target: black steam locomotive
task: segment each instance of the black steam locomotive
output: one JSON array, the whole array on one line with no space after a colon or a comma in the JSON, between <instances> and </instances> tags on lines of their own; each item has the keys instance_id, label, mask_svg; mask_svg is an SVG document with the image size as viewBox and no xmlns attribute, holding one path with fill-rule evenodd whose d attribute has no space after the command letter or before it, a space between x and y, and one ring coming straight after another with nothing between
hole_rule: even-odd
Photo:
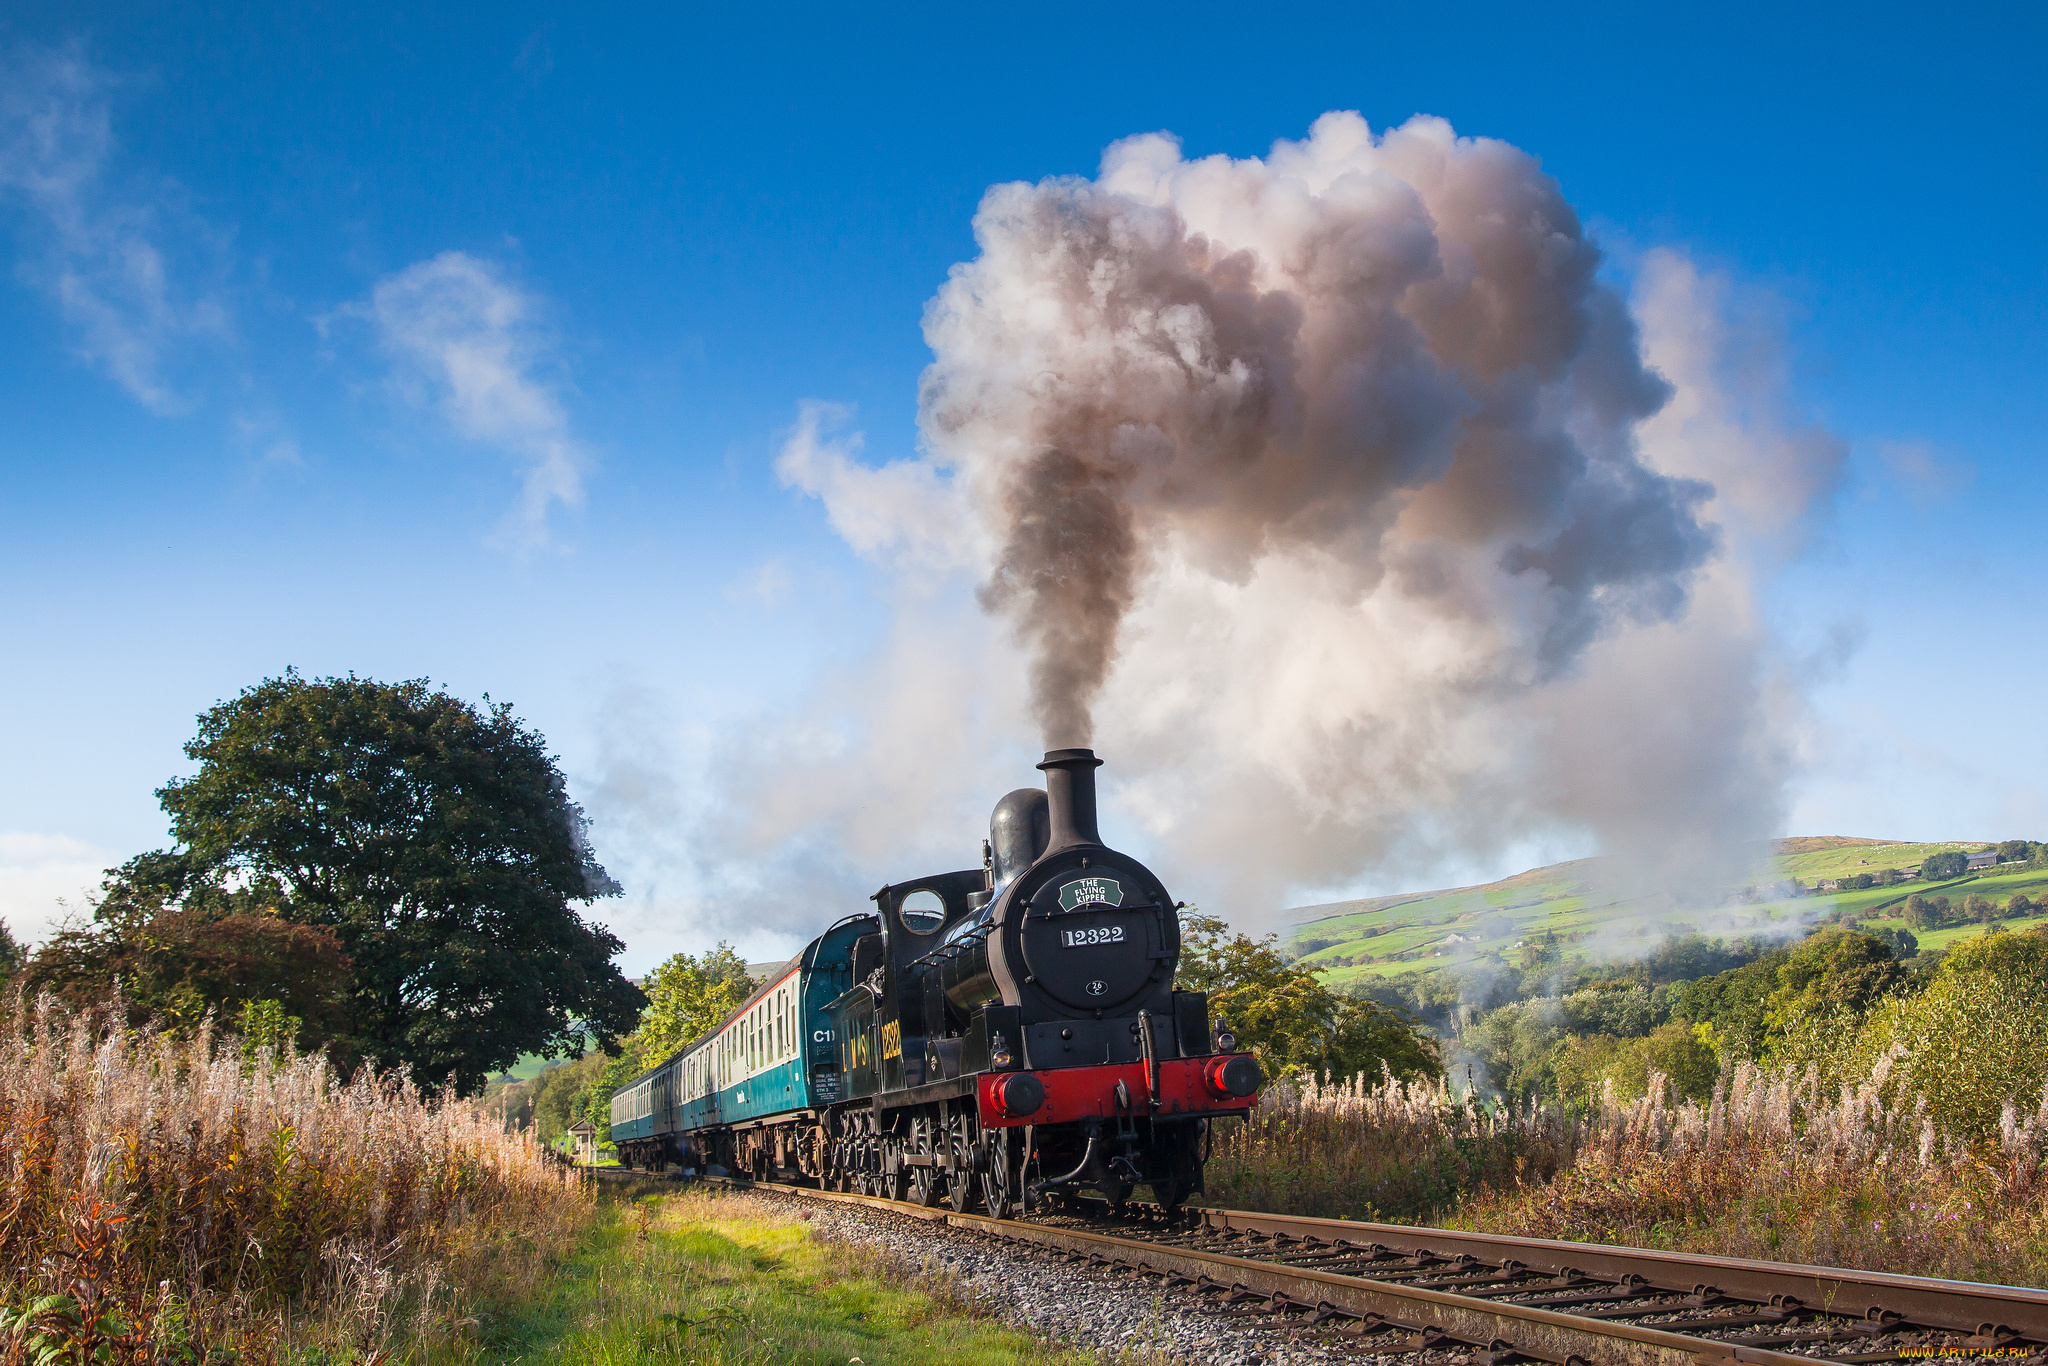
<instances>
[{"instance_id":1,"label":"black steam locomotive","mask_svg":"<svg viewBox=\"0 0 2048 1366\"><path fill-rule=\"evenodd\" d=\"M611 1099L613 1140L627 1164L658 1169L672 1163L955 1206L1003 1217L1047 1198L1092 1190L1119 1206L1141 1185L1170 1209L1201 1188L1204 1141L1211 1121L1248 1110L1262 1081L1256 1062L1221 1028L1212 1035L1205 996L1172 989L1180 948L1179 906L1143 864L1103 846L1097 833L1093 752L1070 748L1045 755L1046 789L1014 790L996 805L981 867L894 883L874 894L876 910L841 919L767 980L717 1028L620 1088Z\"/></svg>"}]
</instances>

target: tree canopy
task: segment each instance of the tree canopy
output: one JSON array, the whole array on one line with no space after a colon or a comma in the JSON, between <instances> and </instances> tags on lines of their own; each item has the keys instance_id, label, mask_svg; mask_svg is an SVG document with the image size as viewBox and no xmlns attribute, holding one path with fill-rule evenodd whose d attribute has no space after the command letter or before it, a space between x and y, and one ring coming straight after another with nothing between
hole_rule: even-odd
<instances>
[{"instance_id":1,"label":"tree canopy","mask_svg":"<svg viewBox=\"0 0 2048 1366\"><path fill-rule=\"evenodd\" d=\"M729 943L722 942L697 959L681 951L665 961L647 978L644 989L649 1003L633 1036L633 1048L650 1066L708 1032L747 999L756 986L743 961Z\"/></svg>"},{"instance_id":2,"label":"tree canopy","mask_svg":"<svg viewBox=\"0 0 2048 1366\"><path fill-rule=\"evenodd\" d=\"M610 960L624 945L604 927L583 921L576 906L620 891L591 853L584 821L541 737L514 718L508 704L470 705L419 680L390 684L352 677L308 680L287 672L205 712L186 751L199 770L158 790L178 843L185 898L242 884L258 891L286 921L332 929L351 965L350 1032L362 1053L384 1065L403 1064L430 1086L449 1076L465 1091L525 1053L575 1057L590 1038L614 1052L645 1000ZM131 898L134 878L109 888L109 898Z\"/></svg>"},{"instance_id":3,"label":"tree canopy","mask_svg":"<svg viewBox=\"0 0 2048 1366\"><path fill-rule=\"evenodd\" d=\"M288 1032L301 1047L335 1041L335 1061L347 1062L351 964L336 933L328 927L295 923L280 917L271 886L227 887L196 876L185 857L160 852L142 855L113 871L102 885L92 924L64 926L41 946L25 968L24 983L31 991L47 990L81 1007L108 998L118 985L134 1024L155 1018L174 1028L194 1028L210 1011L225 1022L259 1006L290 1025Z\"/></svg>"},{"instance_id":4,"label":"tree canopy","mask_svg":"<svg viewBox=\"0 0 2048 1366\"><path fill-rule=\"evenodd\" d=\"M1257 941L1241 933L1231 935L1224 921L1189 910L1182 918L1182 952L1176 986L1208 993L1211 1020L1227 1022L1242 1047L1255 1052L1268 1074L1315 1073L1341 1080L1363 1073L1376 1080L1383 1064L1402 1079L1441 1076L1442 1066L1434 1039L1416 1027L1405 1011L1332 993L1308 967L1290 962L1278 949L1275 935Z\"/></svg>"},{"instance_id":5,"label":"tree canopy","mask_svg":"<svg viewBox=\"0 0 2048 1366\"><path fill-rule=\"evenodd\" d=\"M1947 880L1962 876L1968 870L1968 856L1961 851L1951 850L1925 856L1921 864L1921 878L1928 883Z\"/></svg>"},{"instance_id":6,"label":"tree canopy","mask_svg":"<svg viewBox=\"0 0 2048 1366\"><path fill-rule=\"evenodd\" d=\"M621 1054L591 1074L576 1106L600 1132L601 1141L609 1141L609 1097L619 1086L712 1030L751 995L757 984L747 971L746 964L728 943L722 942L698 957L680 951L664 962L646 979L645 990L649 1003L635 1031L626 1039Z\"/></svg>"}]
</instances>

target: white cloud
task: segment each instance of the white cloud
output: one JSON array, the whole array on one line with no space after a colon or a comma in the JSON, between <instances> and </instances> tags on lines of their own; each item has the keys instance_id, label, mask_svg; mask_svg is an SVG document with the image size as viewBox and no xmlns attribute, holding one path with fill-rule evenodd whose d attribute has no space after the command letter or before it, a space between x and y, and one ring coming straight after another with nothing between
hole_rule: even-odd
<instances>
[{"instance_id":1,"label":"white cloud","mask_svg":"<svg viewBox=\"0 0 2048 1366\"><path fill-rule=\"evenodd\" d=\"M5 922L16 939L26 945L41 940L71 913L84 911L87 895L96 890L107 869L120 861L116 854L63 834L21 831L0 831L0 920Z\"/></svg>"},{"instance_id":2,"label":"white cloud","mask_svg":"<svg viewBox=\"0 0 2048 1366\"><path fill-rule=\"evenodd\" d=\"M0 61L0 196L24 209L19 278L51 299L70 328L75 351L155 412L176 412L192 402L170 375L195 339L226 337L230 330L229 312L217 296L194 283L184 258L217 249L211 232L185 207L183 191L167 180L146 182L118 177L109 93L115 82L74 48L57 51L25 48Z\"/></svg>"},{"instance_id":3,"label":"white cloud","mask_svg":"<svg viewBox=\"0 0 2048 1366\"><path fill-rule=\"evenodd\" d=\"M839 431L853 417L850 408L807 400L776 461L776 471L783 484L822 500L833 529L858 553L901 570L941 576L978 565L987 558L979 521L961 490L928 462L902 459L876 468L858 460L864 442L861 433Z\"/></svg>"},{"instance_id":4,"label":"white cloud","mask_svg":"<svg viewBox=\"0 0 2048 1366\"><path fill-rule=\"evenodd\" d=\"M541 327L542 300L505 279L489 263L456 250L414 264L377 282L367 303L348 310L368 317L376 326L381 344L399 365L394 377L402 391L435 407L460 436L501 450L524 467L523 494L502 530L501 540L515 549L533 549L549 542L548 517L552 505L581 506L588 455L570 434L568 417L553 386L541 374L554 357L551 341Z\"/></svg>"}]
</instances>

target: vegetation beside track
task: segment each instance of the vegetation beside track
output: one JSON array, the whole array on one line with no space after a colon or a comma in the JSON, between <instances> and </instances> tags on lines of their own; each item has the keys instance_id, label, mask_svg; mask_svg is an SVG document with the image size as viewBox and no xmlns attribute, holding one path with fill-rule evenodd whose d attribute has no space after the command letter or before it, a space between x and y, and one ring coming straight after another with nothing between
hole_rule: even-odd
<instances>
[{"instance_id":1,"label":"vegetation beside track","mask_svg":"<svg viewBox=\"0 0 2048 1366\"><path fill-rule=\"evenodd\" d=\"M2037 1103L2044 1026L2042 1006L2007 1011L2014 1028L1982 1031L1974 1053L1955 1049L1955 1016L2010 1007L1978 983L1920 1022L1918 1049L1899 1041L1913 1032L1896 1020L1876 1022L1893 1041L1859 1081L1830 1079L1818 1064L1767 1071L1745 1061L1723 1073L1704 1102L1672 1098L1658 1075L1642 1100L1621 1102L1610 1087L1590 1112L1553 1102L1489 1106L1426 1083L1280 1084L1270 1088L1250 1122L1218 1131L1204 1203L1248 1210L1459 1227L1488 1232L2025 1285L2048 1283L2048 1105ZM1999 1104L2015 1067L2035 1074L2025 1108ZM1993 1098L1989 1128L1971 1125L1971 1093Z\"/></svg>"},{"instance_id":2,"label":"vegetation beside track","mask_svg":"<svg viewBox=\"0 0 2048 1366\"><path fill-rule=\"evenodd\" d=\"M592 1207L578 1177L477 1104L422 1095L398 1073L341 1080L320 1056L306 1057L200 1027L191 1037L123 1030L120 1000L79 1016L47 1000L32 1011L18 1003L0 1022L0 1362L60 1366L257 1366L277 1359L320 1366L385 1360L457 1334L498 1305L521 1302L574 1242Z\"/></svg>"},{"instance_id":3,"label":"vegetation beside track","mask_svg":"<svg viewBox=\"0 0 2048 1366\"><path fill-rule=\"evenodd\" d=\"M576 1254L522 1308L480 1326L472 1339L420 1359L417 1366L466 1366L515 1361L524 1366L741 1366L842 1366L851 1360L879 1366L1078 1366L1085 1358L1046 1346L975 1309L940 1272L892 1265L869 1248L821 1239L800 1214L753 1196L697 1188L679 1191L667 1182L641 1182L601 1187L597 1213Z\"/></svg>"}]
</instances>

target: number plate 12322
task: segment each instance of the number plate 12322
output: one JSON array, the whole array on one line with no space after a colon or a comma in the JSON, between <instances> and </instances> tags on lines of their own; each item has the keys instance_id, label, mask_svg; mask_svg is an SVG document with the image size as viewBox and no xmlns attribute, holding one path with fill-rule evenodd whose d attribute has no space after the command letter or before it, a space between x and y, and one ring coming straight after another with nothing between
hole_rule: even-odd
<instances>
[{"instance_id":1,"label":"number plate 12322","mask_svg":"<svg viewBox=\"0 0 2048 1366\"><path fill-rule=\"evenodd\" d=\"M1062 945L1065 949L1124 941L1127 929L1119 925L1074 929L1061 930Z\"/></svg>"}]
</instances>

